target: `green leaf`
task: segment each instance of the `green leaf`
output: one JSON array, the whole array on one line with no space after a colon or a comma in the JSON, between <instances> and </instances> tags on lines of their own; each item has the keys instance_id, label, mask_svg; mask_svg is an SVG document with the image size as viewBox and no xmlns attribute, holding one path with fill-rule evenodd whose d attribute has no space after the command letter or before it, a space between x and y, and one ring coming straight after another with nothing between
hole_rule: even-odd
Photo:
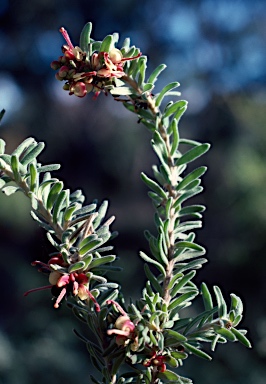
<instances>
[{"instance_id":1,"label":"green leaf","mask_svg":"<svg viewBox=\"0 0 266 384\"><path fill-rule=\"evenodd\" d=\"M95 259L90 263L89 268L90 270L104 264L113 262L116 258L116 256L114 255L107 255L109 256L104 256L100 258L96 259Z\"/></svg>"},{"instance_id":2,"label":"green leaf","mask_svg":"<svg viewBox=\"0 0 266 384\"><path fill-rule=\"evenodd\" d=\"M205 211L205 206L201 205L193 205L184 207L182 209L181 208L178 214L179 216L192 215L192 216L195 215L199 214L201 212ZM198 216L196 217L200 217L202 216Z\"/></svg>"},{"instance_id":3,"label":"green leaf","mask_svg":"<svg viewBox=\"0 0 266 384\"><path fill-rule=\"evenodd\" d=\"M145 80L145 76L147 65L147 57L145 56L141 56L138 61L138 86L141 88Z\"/></svg>"},{"instance_id":4,"label":"green leaf","mask_svg":"<svg viewBox=\"0 0 266 384\"><path fill-rule=\"evenodd\" d=\"M21 164L25 166L26 165L33 161L37 156L41 153L45 146L45 143L43 142L39 142L36 146L21 159Z\"/></svg>"},{"instance_id":5,"label":"green leaf","mask_svg":"<svg viewBox=\"0 0 266 384\"><path fill-rule=\"evenodd\" d=\"M90 41L90 37L92 29L92 24L93 23L90 22L86 23L81 32L80 37L80 47L82 51L87 52L88 52L89 48Z\"/></svg>"},{"instance_id":6,"label":"green leaf","mask_svg":"<svg viewBox=\"0 0 266 384\"><path fill-rule=\"evenodd\" d=\"M56 182L52 187L47 198L46 206L47 210L51 211L56 200L63 187L63 182L59 181L60 182Z\"/></svg>"},{"instance_id":7,"label":"green leaf","mask_svg":"<svg viewBox=\"0 0 266 384\"><path fill-rule=\"evenodd\" d=\"M143 87L143 93L148 92L150 92L154 87L154 85L150 83L146 83Z\"/></svg>"},{"instance_id":8,"label":"green leaf","mask_svg":"<svg viewBox=\"0 0 266 384\"><path fill-rule=\"evenodd\" d=\"M37 144L36 140L33 138L30 137L25 140L13 151L12 155L17 155L18 157L25 151L26 151L33 143L35 147Z\"/></svg>"},{"instance_id":9,"label":"green leaf","mask_svg":"<svg viewBox=\"0 0 266 384\"><path fill-rule=\"evenodd\" d=\"M100 48L100 52L109 52L112 47L113 43L113 35L107 35L102 42Z\"/></svg>"},{"instance_id":10,"label":"green leaf","mask_svg":"<svg viewBox=\"0 0 266 384\"><path fill-rule=\"evenodd\" d=\"M187 101L179 100L167 108L165 110L163 114L164 117L168 117L173 114L176 113L180 112L180 110L182 110L183 114L186 109L187 105ZM176 116L175 114L175 118L177 122Z\"/></svg>"},{"instance_id":11,"label":"green leaf","mask_svg":"<svg viewBox=\"0 0 266 384\"><path fill-rule=\"evenodd\" d=\"M51 187L51 185L59 181L58 179L54 178L50 179L44 180L43 181L39 187L38 190L38 198L43 200L44 204L46 204L47 200ZM44 174L47 175L48 173Z\"/></svg>"},{"instance_id":12,"label":"green leaf","mask_svg":"<svg viewBox=\"0 0 266 384\"><path fill-rule=\"evenodd\" d=\"M93 52L97 51L100 51L101 45L101 41L94 41L90 43L89 50L89 52L90 56Z\"/></svg>"},{"instance_id":13,"label":"green leaf","mask_svg":"<svg viewBox=\"0 0 266 384\"><path fill-rule=\"evenodd\" d=\"M174 287L171 293L171 296L174 297L179 291L182 288L195 276L196 272L197 271L193 270L186 275L182 277Z\"/></svg>"},{"instance_id":14,"label":"green leaf","mask_svg":"<svg viewBox=\"0 0 266 384\"><path fill-rule=\"evenodd\" d=\"M78 208L80 205L77 203L73 203L67 207L64 213L63 219L65 222L69 222L71 220L74 213Z\"/></svg>"},{"instance_id":15,"label":"green leaf","mask_svg":"<svg viewBox=\"0 0 266 384\"><path fill-rule=\"evenodd\" d=\"M61 166L60 164L51 164L47 165L41 166L37 168L38 173L46 172L50 172L59 170Z\"/></svg>"},{"instance_id":16,"label":"green leaf","mask_svg":"<svg viewBox=\"0 0 266 384\"><path fill-rule=\"evenodd\" d=\"M187 353L183 352L173 351L171 351L171 356L172 356L176 359L186 359L188 357Z\"/></svg>"},{"instance_id":17,"label":"green leaf","mask_svg":"<svg viewBox=\"0 0 266 384\"><path fill-rule=\"evenodd\" d=\"M171 123L170 128L171 131L173 136L172 138L172 142L171 146L170 155L173 156L177 150L179 143L179 133L178 129L177 120L175 119L173 119Z\"/></svg>"},{"instance_id":18,"label":"green leaf","mask_svg":"<svg viewBox=\"0 0 266 384\"><path fill-rule=\"evenodd\" d=\"M165 276L166 276L166 272L164 268L161 264L144 253L145 252L140 251L139 254L143 260L152 264L156 266L159 271Z\"/></svg>"},{"instance_id":19,"label":"green leaf","mask_svg":"<svg viewBox=\"0 0 266 384\"><path fill-rule=\"evenodd\" d=\"M199 258L199 259L192 261L188 263L183 263L185 264L181 265L181 262L176 269L180 272L183 272L189 269L198 269L202 267L202 264L206 263L208 260L205 258Z\"/></svg>"},{"instance_id":20,"label":"green leaf","mask_svg":"<svg viewBox=\"0 0 266 384\"><path fill-rule=\"evenodd\" d=\"M164 64L160 64L152 73L148 79L147 82L148 83L154 84L156 81L159 75L166 67L166 65Z\"/></svg>"},{"instance_id":21,"label":"green leaf","mask_svg":"<svg viewBox=\"0 0 266 384\"><path fill-rule=\"evenodd\" d=\"M158 279L154 276L149 267L147 264L144 264L144 270L147 277L152 285L156 291L160 293L161 296L162 294L162 288L159 282L158 283Z\"/></svg>"},{"instance_id":22,"label":"green leaf","mask_svg":"<svg viewBox=\"0 0 266 384\"><path fill-rule=\"evenodd\" d=\"M182 203L193 196L202 192L203 191L203 187L200 186L193 189L187 191L183 193L181 193L180 197L176 200L173 207L176 208Z\"/></svg>"},{"instance_id":23,"label":"green leaf","mask_svg":"<svg viewBox=\"0 0 266 384\"><path fill-rule=\"evenodd\" d=\"M157 376L160 379L164 382L166 383L181 384L192 384L192 381L188 378L182 377L178 375L172 371L168 370L164 371L166 372L159 372Z\"/></svg>"},{"instance_id":24,"label":"green leaf","mask_svg":"<svg viewBox=\"0 0 266 384\"><path fill-rule=\"evenodd\" d=\"M141 175L141 177L145 184L152 190L164 199L167 199L167 195L165 191L153 180L151 179L146 175L142 172Z\"/></svg>"},{"instance_id":25,"label":"green leaf","mask_svg":"<svg viewBox=\"0 0 266 384\"><path fill-rule=\"evenodd\" d=\"M187 338L183 335L178 332L175 331L170 329L168 329L165 331L167 335L171 336L172 338L176 339L177 342L182 342L187 341Z\"/></svg>"},{"instance_id":26,"label":"green leaf","mask_svg":"<svg viewBox=\"0 0 266 384\"><path fill-rule=\"evenodd\" d=\"M181 273L175 273L173 277L169 283L168 288L168 289L172 289L177 279L180 279L178 278L183 277L183 274Z\"/></svg>"},{"instance_id":27,"label":"green leaf","mask_svg":"<svg viewBox=\"0 0 266 384\"><path fill-rule=\"evenodd\" d=\"M86 265L84 261L79 261L69 266L68 271L70 273L74 272L78 270L84 270L85 266Z\"/></svg>"},{"instance_id":28,"label":"green leaf","mask_svg":"<svg viewBox=\"0 0 266 384\"><path fill-rule=\"evenodd\" d=\"M173 82L165 86L156 98L155 105L157 107L159 107L164 97L168 92L177 87L180 85L178 82ZM150 81L148 80L148 82L152 82Z\"/></svg>"},{"instance_id":29,"label":"green leaf","mask_svg":"<svg viewBox=\"0 0 266 384\"><path fill-rule=\"evenodd\" d=\"M230 294L231 298L231 306L230 310L233 310L235 313L236 318L237 316L242 315L243 311L243 304L241 298L234 294Z\"/></svg>"},{"instance_id":30,"label":"green leaf","mask_svg":"<svg viewBox=\"0 0 266 384\"><path fill-rule=\"evenodd\" d=\"M211 310L207 310L203 312L194 318L191 318L189 323L185 329L184 331L184 335L186 335L191 328L192 328L198 324L197 327L198 328L202 327L207 321L207 323L211 322L212 316L213 314L217 312L218 308L219 307L216 307Z\"/></svg>"},{"instance_id":31,"label":"green leaf","mask_svg":"<svg viewBox=\"0 0 266 384\"><path fill-rule=\"evenodd\" d=\"M203 166L194 170L190 173L177 185L176 190L176 191L180 191L192 182L200 177L206 172L207 168L208 167Z\"/></svg>"},{"instance_id":32,"label":"green leaf","mask_svg":"<svg viewBox=\"0 0 266 384\"><path fill-rule=\"evenodd\" d=\"M215 327L214 329L216 333L224 337L228 340L232 342L236 341L236 337L232 331L226 328L217 328Z\"/></svg>"},{"instance_id":33,"label":"green leaf","mask_svg":"<svg viewBox=\"0 0 266 384\"><path fill-rule=\"evenodd\" d=\"M173 300L172 299L168 307L169 312L178 306L186 302L190 302L193 299L198 295L198 291L194 290L190 290L192 291L183 294L177 298Z\"/></svg>"},{"instance_id":34,"label":"green leaf","mask_svg":"<svg viewBox=\"0 0 266 384\"><path fill-rule=\"evenodd\" d=\"M105 216L108 208L108 201L106 200L105 199L101 205L98 210L98 214L96 218L94 219L93 223L94 229L97 229L100 224L102 220Z\"/></svg>"},{"instance_id":35,"label":"green leaf","mask_svg":"<svg viewBox=\"0 0 266 384\"><path fill-rule=\"evenodd\" d=\"M11 158L11 166L13 173L15 181L18 183L21 181L21 176L19 170L19 163L18 156L14 155L12 155Z\"/></svg>"},{"instance_id":36,"label":"green leaf","mask_svg":"<svg viewBox=\"0 0 266 384\"><path fill-rule=\"evenodd\" d=\"M188 151L178 159L177 160L175 164L177 166L183 165L193 161L201 156L209 150L210 146L210 144L206 143L197 146Z\"/></svg>"},{"instance_id":37,"label":"green leaf","mask_svg":"<svg viewBox=\"0 0 266 384\"><path fill-rule=\"evenodd\" d=\"M80 256L82 256L89 252L91 252L93 251L100 246L103 242L101 239L97 239L93 240L86 238L80 243L79 248L80 246L79 252Z\"/></svg>"},{"instance_id":38,"label":"green leaf","mask_svg":"<svg viewBox=\"0 0 266 384\"><path fill-rule=\"evenodd\" d=\"M38 175L37 169L35 164L31 163L29 166L30 176L30 191L35 192L38 187L39 178Z\"/></svg>"},{"instance_id":39,"label":"green leaf","mask_svg":"<svg viewBox=\"0 0 266 384\"><path fill-rule=\"evenodd\" d=\"M179 108L177 110L174 115L174 119L176 119L178 123L180 119L186 110L187 108L187 103L188 105L187 101L180 100L178 103Z\"/></svg>"},{"instance_id":40,"label":"green leaf","mask_svg":"<svg viewBox=\"0 0 266 384\"><path fill-rule=\"evenodd\" d=\"M227 306L222 294L222 293L219 287L217 286L215 286L213 287L217 302L218 306L218 313L220 318L226 318L227 314Z\"/></svg>"},{"instance_id":41,"label":"green leaf","mask_svg":"<svg viewBox=\"0 0 266 384\"><path fill-rule=\"evenodd\" d=\"M175 246L175 249L184 248L191 249L197 251L203 252L203 254L205 253L205 249L201 246L195 243L187 241L178 241L180 242L176 242L174 246Z\"/></svg>"},{"instance_id":42,"label":"green leaf","mask_svg":"<svg viewBox=\"0 0 266 384\"><path fill-rule=\"evenodd\" d=\"M185 348L190 352L202 358L210 361L211 360L212 360L211 356L210 356L206 353L192 345L188 343L184 342L185 343L182 343Z\"/></svg>"},{"instance_id":43,"label":"green leaf","mask_svg":"<svg viewBox=\"0 0 266 384\"><path fill-rule=\"evenodd\" d=\"M238 340L239 341L244 345L249 348L252 348L252 346L250 342L240 331L235 328L232 327L231 330L234 335L235 335Z\"/></svg>"},{"instance_id":44,"label":"green leaf","mask_svg":"<svg viewBox=\"0 0 266 384\"><path fill-rule=\"evenodd\" d=\"M205 310L212 310L213 308L213 303L212 299L211 294L206 284L204 283L202 283L201 288L201 292L203 300ZM213 317L210 317L210 321L211 321Z\"/></svg>"},{"instance_id":45,"label":"green leaf","mask_svg":"<svg viewBox=\"0 0 266 384\"><path fill-rule=\"evenodd\" d=\"M62 190L58 195L58 196L54 204L53 211L53 222L54 224L57 223L59 216L60 213L63 208L65 201L69 193L70 192L66 190Z\"/></svg>"}]
</instances>

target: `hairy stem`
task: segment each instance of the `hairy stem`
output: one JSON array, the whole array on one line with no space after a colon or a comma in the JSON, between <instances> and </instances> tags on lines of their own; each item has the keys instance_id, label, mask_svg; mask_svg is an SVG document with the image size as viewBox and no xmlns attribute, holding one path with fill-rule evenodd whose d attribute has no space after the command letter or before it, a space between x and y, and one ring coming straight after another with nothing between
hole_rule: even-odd
<instances>
[{"instance_id":1,"label":"hairy stem","mask_svg":"<svg viewBox=\"0 0 266 384\"><path fill-rule=\"evenodd\" d=\"M169 262L166 268L166 275L163 282L163 298L168 305L171 300L171 296L168 288L169 284L172 279L173 275L173 271L175 263L173 258L174 256L174 243L175 245L174 231L176 218L176 214L175 210L173 206L178 196L175 190L175 188L178 182L178 175L177 168L174 164L173 156L171 154L170 136L167 133L166 127L164 126L159 108L155 104L155 100L150 93L145 99L148 109L153 113L154 119L157 118L158 124L158 129L161 136L165 143L167 150L168 160L168 164L170 171L170 179L171 183L164 186L169 192L169 196L173 197L172 205L170 208L170 213L168 231L169 242L168 247L168 252L167 256ZM138 85L135 80L126 75L123 78L124 82L130 85L136 92L141 98L143 94L142 89Z\"/></svg>"}]
</instances>

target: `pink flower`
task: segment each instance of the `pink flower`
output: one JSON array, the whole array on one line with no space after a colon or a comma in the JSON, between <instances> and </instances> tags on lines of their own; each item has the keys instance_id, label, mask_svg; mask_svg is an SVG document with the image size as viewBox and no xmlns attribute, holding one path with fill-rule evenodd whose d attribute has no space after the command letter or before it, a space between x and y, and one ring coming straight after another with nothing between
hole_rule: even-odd
<instances>
[{"instance_id":1,"label":"pink flower","mask_svg":"<svg viewBox=\"0 0 266 384\"><path fill-rule=\"evenodd\" d=\"M59 254L53 257L49 260L48 265L42 262L36 261L31 265L37 265L40 267L40 271L49 273L49 279L50 285L36 288L28 291L23 295L26 296L30 293L41 290L47 289L51 289L55 291L57 297L53 308L58 308L60 303L64 297L71 293L75 296L79 297L80 300L85 300L89 299L92 300L95 306L95 310L98 312L100 311L100 307L95 298L91 293L88 288L89 282L89 278L83 273L74 272L72 273L62 272L58 270L51 269L50 265L55 264L59 266L65 266L62 256Z\"/></svg>"},{"instance_id":2,"label":"pink flower","mask_svg":"<svg viewBox=\"0 0 266 384\"><path fill-rule=\"evenodd\" d=\"M137 342L137 339L135 329L135 324L131 321L129 317L126 313L118 303L112 300L108 300L106 304L114 304L119 310L122 315L118 317L114 325L114 328L106 330L108 335L113 335L113 334L117 335L116 338L116 344L123 346L125 346L131 341Z\"/></svg>"}]
</instances>

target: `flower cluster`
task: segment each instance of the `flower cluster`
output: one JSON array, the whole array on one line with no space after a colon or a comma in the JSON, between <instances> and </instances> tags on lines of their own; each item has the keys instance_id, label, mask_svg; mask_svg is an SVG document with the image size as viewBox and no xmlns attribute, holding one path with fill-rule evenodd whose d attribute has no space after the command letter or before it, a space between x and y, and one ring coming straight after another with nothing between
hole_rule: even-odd
<instances>
[{"instance_id":1,"label":"flower cluster","mask_svg":"<svg viewBox=\"0 0 266 384\"><path fill-rule=\"evenodd\" d=\"M112 84L112 79L117 78L122 78L125 74L123 67L125 61L133 60L139 57L141 53L134 57L124 58L120 50L116 48L112 48L109 52L94 52L90 57L77 46L74 47L66 30L62 27L60 30L67 44L62 47L63 55L59 57L57 61L53 61L51 64L52 69L57 70L56 77L57 80L66 82L62 89L68 90L70 95L75 95L79 97L83 97L91 91L95 93L96 98L101 91L106 91L105 86Z\"/></svg>"},{"instance_id":2,"label":"flower cluster","mask_svg":"<svg viewBox=\"0 0 266 384\"><path fill-rule=\"evenodd\" d=\"M40 266L39 271L49 274L49 279L50 285L36 288L30 290L25 293L24 296L27 296L29 293L41 290L48 289L52 289L52 292L56 298L54 308L59 308L59 305L63 298L71 294L76 297L76 296L81 300L85 300L90 299L95 303L95 309L98 313L100 311L100 307L95 298L91 293L88 288L89 283L89 279L85 274L81 272L77 272L67 273L67 269L62 268L67 266L64 261L61 254L56 254L58 255L52 257L47 264L39 261L36 261L31 264L34 266ZM55 265L57 269L59 266L59 270L55 270Z\"/></svg>"}]
</instances>

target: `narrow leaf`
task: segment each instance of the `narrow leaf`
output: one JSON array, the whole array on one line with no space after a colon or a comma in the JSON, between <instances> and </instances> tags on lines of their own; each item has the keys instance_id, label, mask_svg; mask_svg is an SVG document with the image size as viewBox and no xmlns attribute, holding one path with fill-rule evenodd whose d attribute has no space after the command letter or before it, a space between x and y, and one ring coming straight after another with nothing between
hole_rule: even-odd
<instances>
[{"instance_id":1,"label":"narrow leaf","mask_svg":"<svg viewBox=\"0 0 266 384\"><path fill-rule=\"evenodd\" d=\"M215 294L218 306L218 313L220 318L225 318L227 315L227 306L222 294L222 293L219 287L217 286L215 286L213 287Z\"/></svg>"},{"instance_id":2,"label":"narrow leaf","mask_svg":"<svg viewBox=\"0 0 266 384\"><path fill-rule=\"evenodd\" d=\"M90 37L92 29L92 24L93 23L89 22L87 23L86 23L81 32L80 37L80 47L82 51L87 52L88 52L90 41Z\"/></svg>"},{"instance_id":3,"label":"narrow leaf","mask_svg":"<svg viewBox=\"0 0 266 384\"><path fill-rule=\"evenodd\" d=\"M46 206L47 210L51 210L57 198L63 187L63 182L59 181L54 184L50 191L47 199Z\"/></svg>"},{"instance_id":4,"label":"narrow leaf","mask_svg":"<svg viewBox=\"0 0 266 384\"><path fill-rule=\"evenodd\" d=\"M157 97L156 96L155 106L159 107L165 95L171 90L179 86L180 84L177 82L172 82L164 87ZM152 81L147 81L150 82Z\"/></svg>"},{"instance_id":5,"label":"narrow leaf","mask_svg":"<svg viewBox=\"0 0 266 384\"><path fill-rule=\"evenodd\" d=\"M78 270L82 270L84 269L86 264L85 263L84 261L79 261L69 266L68 271L70 273L74 272Z\"/></svg>"},{"instance_id":6,"label":"narrow leaf","mask_svg":"<svg viewBox=\"0 0 266 384\"><path fill-rule=\"evenodd\" d=\"M165 199L167 199L167 195L166 193L155 181L151 179L146 175L142 172L141 175L142 180L144 181L146 185L160 196Z\"/></svg>"},{"instance_id":7,"label":"narrow leaf","mask_svg":"<svg viewBox=\"0 0 266 384\"><path fill-rule=\"evenodd\" d=\"M109 52L111 47L113 43L113 35L107 35L104 39L101 44L100 51L101 52Z\"/></svg>"},{"instance_id":8,"label":"narrow leaf","mask_svg":"<svg viewBox=\"0 0 266 384\"><path fill-rule=\"evenodd\" d=\"M232 333L235 335L238 340L239 341L244 345L249 348L253 347L252 346L250 342L240 331L235 328L231 328Z\"/></svg>"},{"instance_id":9,"label":"narrow leaf","mask_svg":"<svg viewBox=\"0 0 266 384\"><path fill-rule=\"evenodd\" d=\"M206 143L197 146L188 151L178 159L177 160L175 164L177 166L183 165L193 161L201 156L209 150L210 146L210 144Z\"/></svg>"},{"instance_id":10,"label":"narrow leaf","mask_svg":"<svg viewBox=\"0 0 266 384\"><path fill-rule=\"evenodd\" d=\"M152 264L156 266L159 271L165 276L166 276L166 272L164 268L161 264L144 253L145 252L140 251L139 254L143 260Z\"/></svg>"},{"instance_id":11,"label":"narrow leaf","mask_svg":"<svg viewBox=\"0 0 266 384\"><path fill-rule=\"evenodd\" d=\"M33 161L37 156L41 153L45 146L44 142L39 142L28 154L21 159L21 164L25 166L26 165Z\"/></svg>"},{"instance_id":12,"label":"narrow leaf","mask_svg":"<svg viewBox=\"0 0 266 384\"><path fill-rule=\"evenodd\" d=\"M116 258L116 256L114 255L107 255L109 256L104 256L100 258L96 259L95 259L90 263L89 268L90 270L99 266L105 264L113 262Z\"/></svg>"},{"instance_id":13,"label":"narrow leaf","mask_svg":"<svg viewBox=\"0 0 266 384\"><path fill-rule=\"evenodd\" d=\"M216 329L215 327L215 332L220 335L224 337L228 340L232 342L236 341L237 338L236 337L232 331L226 328L220 328Z\"/></svg>"},{"instance_id":14,"label":"narrow leaf","mask_svg":"<svg viewBox=\"0 0 266 384\"><path fill-rule=\"evenodd\" d=\"M190 173L177 185L176 190L176 191L180 191L196 179L197 179L203 175L206 172L207 168L208 167L203 166L194 170Z\"/></svg>"},{"instance_id":15,"label":"narrow leaf","mask_svg":"<svg viewBox=\"0 0 266 384\"><path fill-rule=\"evenodd\" d=\"M166 67L166 65L164 64L160 64L152 73L148 79L147 82L148 83L154 84L156 81L159 75Z\"/></svg>"},{"instance_id":16,"label":"narrow leaf","mask_svg":"<svg viewBox=\"0 0 266 384\"><path fill-rule=\"evenodd\" d=\"M169 329L167 329L166 334L177 340L177 342L182 342L187 341L187 338L183 335L176 331Z\"/></svg>"},{"instance_id":17,"label":"narrow leaf","mask_svg":"<svg viewBox=\"0 0 266 384\"><path fill-rule=\"evenodd\" d=\"M184 347L190 352L198 356L199 357L200 357L207 360L212 360L211 356L210 356L206 353L201 350L190 344L185 342L184 344L183 342Z\"/></svg>"},{"instance_id":18,"label":"narrow leaf","mask_svg":"<svg viewBox=\"0 0 266 384\"><path fill-rule=\"evenodd\" d=\"M57 223L59 216L60 213L64 205L64 204L69 192L66 190L62 190L59 194L54 204L53 211L53 223Z\"/></svg>"},{"instance_id":19,"label":"narrow leaf","mask_svg":"<svg viewBox=\"0 0 266 384\"><path fill-rule=\"evenodd\" d=\"M91 252L95 250L97 248L103 243L101 239L97 239L90 241L86 243L85 242L86 238L81 244L83 244L79 250L79 254L82 256L89 252Z\"/></svg>"}]
</instances>

